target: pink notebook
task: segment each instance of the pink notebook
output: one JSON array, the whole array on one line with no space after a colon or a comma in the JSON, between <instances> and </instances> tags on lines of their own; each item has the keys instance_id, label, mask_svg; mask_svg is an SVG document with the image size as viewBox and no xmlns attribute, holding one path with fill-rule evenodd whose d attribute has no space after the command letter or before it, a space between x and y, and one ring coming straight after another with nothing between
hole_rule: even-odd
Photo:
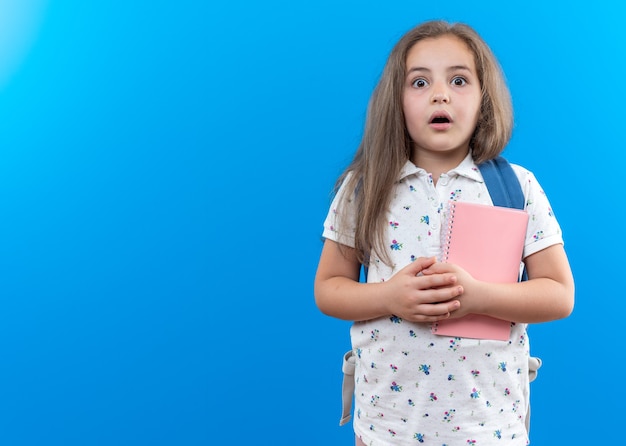
<instances>
[{"instance_id":1,"label":"pink notebook","mask_svg":"<svg viewBox=\"0 0 626 446\"><path fill-rule=\"evenodd\" d=\"M518 281L529 215L524 211L515 209L463 202L451 202L447 228L443 236L442 261L457 264L470 273L474 278L495 283L513 283ZM511 322L482 315L471 314L462 318L442 320L432 325L432 332L438 335L484 339L508 340L510 336Z\"/></svg>"}]
</instances>

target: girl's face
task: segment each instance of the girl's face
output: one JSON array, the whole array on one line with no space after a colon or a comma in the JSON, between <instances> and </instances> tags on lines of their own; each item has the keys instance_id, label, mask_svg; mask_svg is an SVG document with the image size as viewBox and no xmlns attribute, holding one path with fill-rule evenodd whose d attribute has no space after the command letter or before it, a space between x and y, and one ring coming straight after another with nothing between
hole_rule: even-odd
<instances>
[{"instance_id":1,"label":"girl's face","mask_svg":"<svg viewBox=\"0 0 626 446\"><path fill-rule=\"evenodd\" d=\"M408 53L406 61L407 70L403 95L403 107L407 128L413 143L412 161L427 159L453 159L460 162L468 152L470 139L475 129L480 110L481 98L481 89L475 66L474 55L463 41L451 34L439 37L423 39L414 45Z\"/></svg>"}]
</instances>

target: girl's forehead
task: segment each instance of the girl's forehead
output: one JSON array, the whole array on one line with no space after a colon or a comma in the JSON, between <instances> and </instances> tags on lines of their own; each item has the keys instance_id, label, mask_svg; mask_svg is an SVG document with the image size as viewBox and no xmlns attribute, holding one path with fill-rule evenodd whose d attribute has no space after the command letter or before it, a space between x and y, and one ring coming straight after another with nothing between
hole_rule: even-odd
<instances>
[{"instance_id":1,"label":"girl's forehead","mask_svg":"<svg viewBox=\"0 0 626 446\"><path fill-rule=\"evenodd\" d=\"M453 35L445 35L423 39L414 44L407 53L406 60L407 69L411 69L411 65L418 65L425 68L435 68L462 65L472 69L475 69L475 55L467 44L459 38Z\"/></svg>"}]
</instances>

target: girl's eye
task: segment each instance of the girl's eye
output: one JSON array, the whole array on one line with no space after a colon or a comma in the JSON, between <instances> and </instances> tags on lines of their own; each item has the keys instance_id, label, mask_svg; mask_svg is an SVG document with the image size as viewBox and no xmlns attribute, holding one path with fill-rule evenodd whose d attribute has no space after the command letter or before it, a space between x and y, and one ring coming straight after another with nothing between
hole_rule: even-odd
<instances>
[{"instance_id":1,"label":"girl's eye","mask_svg":"<svg viewBox=\"0 0 626 446\"><path fill-rule=\"evenodd\" d=\"M456 86L463 86L467 84L467 81L462 77L457 76L452 79L452 84Z\"/></svg>"},{"instance_id":2,"label":"girl's eye","mask_svg":"<svg viewBox=\"0 0 626 446\"><path fill-rule=\"evenodd\" d=\"M427 86L428 84L428 83L425 79L421 78L418 78L412 82L412 86L416 88L423 88Z\"/></svg>"}]
</instances>

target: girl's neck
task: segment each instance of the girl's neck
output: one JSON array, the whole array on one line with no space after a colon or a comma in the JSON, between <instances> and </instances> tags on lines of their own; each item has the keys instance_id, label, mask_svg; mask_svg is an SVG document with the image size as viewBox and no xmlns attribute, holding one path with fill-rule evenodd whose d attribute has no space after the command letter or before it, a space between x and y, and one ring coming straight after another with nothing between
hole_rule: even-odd
<instances>
[{"instance_id":1,"label":"girl's neck","mask_svg":"<svg viewBox=\"0 0 626 446\"><path fill-rule=\"evenodd\" d=\"M468 151L453 151L445 153L437 152L425 152L415 150L410 160L418 167L423 169L432 175L435 185L441 174L445 173L453 169L459 165L467 155Z\"/></svg>"}]
</instances>

